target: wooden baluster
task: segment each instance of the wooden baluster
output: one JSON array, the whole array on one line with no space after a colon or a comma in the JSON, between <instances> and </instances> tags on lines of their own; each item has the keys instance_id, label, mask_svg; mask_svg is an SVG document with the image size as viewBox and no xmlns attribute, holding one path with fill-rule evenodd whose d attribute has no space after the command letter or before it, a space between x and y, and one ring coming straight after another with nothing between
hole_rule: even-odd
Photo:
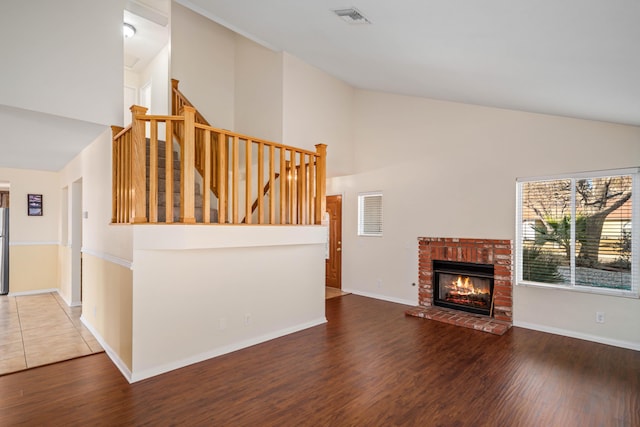
<instances>
[{"instance_id":1,"label":"wooden baluster","mask_svg":"<svg viewBox=\"0 0 640 427\"><path fill-rule=\"evenodd\" d=\"M302 152L300 154L300 170L298 180L298 191L299 197L298 201L299 219L298 223L302 225L307 224L306 199L307 194L306 181L306 154Z\"/></svg>"},{"instance_id":2,"label":"wooden baluster","mask_svg":"<svg viewBox=\"0 0 640 427\"><path fill-rule=\"evenodd\" d=\"M257 204L258 216L258 224L264 224L264 199L265 195L264 188L264 143L259 141L258 148L258 177L257 192L258 190L257 198L258 206Z\"/></svg>"},{"instance_id":3,"label":"wooden baluster","mask_svg":"<svg viewBox=\"0 0 640 427\"><path fill-rule=\"evenodd\" d=\"M120 174L120 170L121 166L119 162L119 155L120 141L114 138L125 128L117 126L111 126L112 132L112 216L111 223L118 223L118 210L119 198L117 197L119 189L118 186L118 181Z\"/></svg>"},{"instance_id":4,"label":"wooden baluster","mask_svg":"<svg viewBox=\"0 0 640 427\"><path fill-rule=\"evenodd\" d=\"M151 120L150 127L149 158L149 222L153 223L157 223L158 217L158 151L157 120Z\"/></svg>"},{"instance_id":5,"label":"wooden baluster","mask_svg":"<svg viewBox=\"0 0 640 427\"><path fill-rule=\"evenodd\" d=\"M270 144L269 149L269 178L270 188L269 193L269 224L275 224L275 205L276 188L275 177L275 146Z\"/></svg>"},{"instance_id":6,"label":"wooden baluster","mask_svg":"<svg viewBox=\"0 0 640 427\"><path fill-rule=\"evenodd\" d=\"M286 224L286 187L288 180L286 162L286 150L282 147L280 147L280 193L279 197L280 207L280 224Z\"/></svg>"},{"instance_id":7,"label":"wooden baluster","mask_svg":"<svg viewBox=\"0 0 640 427\"><path fill-rule=\"evenodd\" d=\"M294 188L295 190L296 175L295 154L293 150L289 150L288 173L287 198L288 224L295 225L295 207L294 203L295 199Z\"/></svg>"},{"instance_id":8,"label":"wooden baluster","mask_svg":"<svg viewBox=\"0 0 640 427\"><path fill-rule=\"evenodd\" d=\"M317 154L317 158L316 162L317 166L316 177L316 201L315 224L321 224L323 216L326 210L326 199L325 195L326 189L326 151L327 145L322 144L315 145Z\"/></svg>"},{"instance_id":9,"label":"wooden baluster","mask_svg":"<svg viewBox=\"0 0 640 427\"><path fill-rule=\"evenodd\" d=\"M245 153L246 151L245 164L245 172L246 177L245 184L245 224L252 224L252 187L252 148L253 142L250 140L246 140L246 146Z\"/></svg>"},{"instance_id":10,"label":"wooden baluster","mask_svg":"<svg viewBox=\"0 0 640 427\"><path fill-rule=\"evenodd\" d=\"M203 223L210 223L210 196L211 174L212 170L210 158L211 156L211 132L208 130L204 130L204 159L206 159L204 165L203 188Z\"/></svg>"},{"instance_id":11,"label":"wooden baluster","mask_svg":"<svg viewBox=\"0 0 640 427\"><path fill-rule=\"evenodd\" d=\"M132 132L128 132L124 139L123 162L123 169L124 173L123 180L123 219L122 223L130 223L132 218L131 213L132 192L131 183L131 168Z\"/></svg>"},{"instance_id":12,"label":"wooden baluster","mask_svg":"<svg viewBox=\"0 0 640 427\"><path fill-rule=\"evenodd\" d=\"M232 224L239 224L238 199L239 162L239 140L238 136L233 136L232 159Z\"/></svg>"},{"instance_id":13,"label":"wooden baluster","mask_svg":"<svg viewBox=\"0 0 640 427\"><path fill-rule=\"evenodd\" d=\"M294 225L298 225L298 218L297 201L298 197L297 188L298 176L297 153L295 150L290 150L290 164L291 172L290 195L290 204L289 208L290 212L290 224Z\"/></svg>"},{"instance_id":14,"label":"wooden baluster","mask_svg":"<svg viewBox=\"0 0 640 427\"><path fill-rule=\"evenodd\" d=\"M165 136L166 140L165 145L165 205L165 223L173 223L173 193L174 189L173 182L174 175L173 168L174 161L173 156L173 121L167 120L166 123L166 132Z\"/></svg>"},{"instance_id":15,"label":"wooden baluster","mask_svg":"<svg viewBox=\"0 0 640 427\"><path fill-rule=\"evenodd\" d=\"M227 169L227 135L221 132L218 136L217 176L218 176L217 182L218 198L218 222L222 224L226 223L227 213L227 178L228 174Z\"/></svg>"},{"instance_id":16,"label":"wooden baluster","mask_svg":"<svg viewBox=\"0 0 640 427\"><path fill-rule=\"evenodd\" d=\"M179 105L178 86L179 82L180 81L175 79L171 79L172 91L172 115L178 115L180 110L181 105Z\"/></svg>"},{"instance_id":17,"label":"wooden baluster","mask_svg":"<svg viewBox=\"0 0 640 427\"><path fill-rule=\"evenodd\" d=\"M186 105L183 109L184 113L184 138L181 151L181 188L180 195L181 199L180 208L180 222L185 223L195 223L195 202L194 198L195 186L195 109Z\"/></svg>"},{"instance_id":18,"label":"wooden baluster","mask_svg":"<svg viewBox=\"0 0 640 427\"><path fill-rule=\"evenodd\" d=\"M315 155L309 155L308 174L308 178L307 182L308 188L307 198L308 204L307 210L308 214L307 220L307 224L315 224L315 210L314 212L315 204L315 193L314 191L316 182L315 181Z\"/></svg>"},{"instance_id":19,"label":"wooden baluster","mask_svg":"<svg viewBox=\"0 0 640 427\"><path fill-rule=\"evenodd\" d=\"M146 208L146 149L145 126L145 121L141 119L137 119L136 116L143 116L147 113L147 108L135 105L131 107L132 117L132 144L131 169L132 176L131 195L132 199L130 220L134 223L147 223Z\"/></svg>"}]
</instances>

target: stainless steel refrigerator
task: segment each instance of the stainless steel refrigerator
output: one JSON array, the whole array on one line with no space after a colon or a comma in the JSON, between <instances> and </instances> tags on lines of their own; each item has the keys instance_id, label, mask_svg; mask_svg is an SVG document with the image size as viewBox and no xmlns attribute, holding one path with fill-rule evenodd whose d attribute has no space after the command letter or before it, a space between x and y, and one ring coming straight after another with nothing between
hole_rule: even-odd
<instances>
[{"instance_id":1,"label":"stainless steel refrigerator","mask_svg":"<svg viewBox=\"0 0 640 427\"><path fill-rule=\"evenodd\" d=\"M9 208L0 208L0 295L6 295L9 291Z\"/></svg>"}]
</instances>

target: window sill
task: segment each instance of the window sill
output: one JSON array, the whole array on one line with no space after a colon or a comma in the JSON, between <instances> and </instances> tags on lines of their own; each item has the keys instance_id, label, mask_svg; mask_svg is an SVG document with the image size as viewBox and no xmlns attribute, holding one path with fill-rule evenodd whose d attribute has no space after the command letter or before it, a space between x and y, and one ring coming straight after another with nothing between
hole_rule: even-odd
<instances>
[{"instance_id":1,"label":"window sill","mask_svg":"<svg viewBox=\"0 0 640 427\"><path fill-rule=\"evenodd\" d=\"M639 295L637 291L618 290L614 289L578 286L569 286L550 284L546 284L535 282L520 281L522 282L517 282L517 286L525 287L549 289L564 291L584 293L629 298L634 299L638 299Z\"/></svg>"}]
</instances>

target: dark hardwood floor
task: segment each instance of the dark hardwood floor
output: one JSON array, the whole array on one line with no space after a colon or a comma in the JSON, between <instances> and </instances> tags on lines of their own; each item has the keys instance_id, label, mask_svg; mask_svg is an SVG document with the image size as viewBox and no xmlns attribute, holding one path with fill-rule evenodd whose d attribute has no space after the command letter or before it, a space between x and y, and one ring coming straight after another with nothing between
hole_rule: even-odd
<instances>
[{"instance_id":1,"label":"dark hardwood floor","mask_svg":"<svg viewBox=\"0 0 640 427\"><path fill-rule=\"evenodd\" d=\"M329 426L640 426L640 352L517 328L499 336L404 315L405 306L352 295L327 300L327 324L129 385L103 353L0 377L0 425L92 425Z\"/></svg>"}]
</instances>

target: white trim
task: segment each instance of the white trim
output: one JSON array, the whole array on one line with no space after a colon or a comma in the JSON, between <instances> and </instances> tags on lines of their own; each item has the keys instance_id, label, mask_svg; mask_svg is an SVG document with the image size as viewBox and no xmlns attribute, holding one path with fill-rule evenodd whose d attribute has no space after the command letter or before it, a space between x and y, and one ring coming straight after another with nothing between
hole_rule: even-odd
<instances>
[{"instance_id":1,"label":"white trim","mask_svg":"<svg viewBox=\"0 0 640 427\"><path fill-rule=\"evenodd\" d=\"M85 248L82 248L81 251L84 254L90 255L109 262L119 265L126 268L132 269L132 261L117 257L106 253L100 252Z\"/></svg>"},{"instance_id":2,"label":"white trim","mask_svg":"<svg viewBox=\"0 0 640 427\"><path fill-rule=\"evenodd\" d=\"M361 192L357 194L357 199L358 203L357 208L357 237L383 237L384 233L384 199L382 191L370 191L368 192ZM368 232L364 230L365 218L365 209L364 200L370 197L380 197L380 212L379 223L381 232Z\"/></svg>"},{"instance_id":3,"label":"white trim","mask_svg":"<svg viewBox=\"0 0 640 427\"><path fill-rule=\"evenodd\" d=\"M632 235L631 286L630 290L601 287L592 287L576 284L576 228L575 223L577 202L576 197L576 181L586 178L617 176L631 176L632 182L632 192L639 186L640 167L633 168L615 169L540 177L516 178L516 233L514 263L515 286L526 286L564 290L621 297L640 298L639 270L638 263L640 256L638 252L640 243L640 233L636 232L640 229L637 225L640 221L640 202L637 197L632 197ZM523 220L522 216L523 194L522 188L525 183L537 181L541 182L559 180L571 180L571 215L570 242L571 246L570 267L571 276L570 283L563 284L559 283L551 283L545 284L523 280L522 271L523 233L522 235Z\"/></svg>"},{"instance_id":4,"label":"white trim","mask_svg":"<svg viewBox=\"0 0 640 427\"><path fill-rule=\"evenodd\" d=\"M538 181L549 181L563 179L578 179L599 177L608 176L614 176L631 175L640 173L640 167L629 167L631 168L614 169L593 171L570 173L553 175L543 176L519 177L516 178L516 182L521 183L521 182Z\"/></svg>"},{"instance_id":5,"label":"white trim","mask_svg":"<svg viewBox=\"0 0 640 427\"><path fill-rule=\"evenodd\" d=\"M164 373L213 358L281 337L306 329L328 323L325 317L291 327L272 332L208 351L180 360L168 363L144 370L140 372L134 372L130 378L125 375L130 383L142 380Z\"/></svg>"},{"instance_id":6,"label":"white trim","mask_svg":"<svg viewBox=\"0 0 640 427\"><path fill-rule=\"evenodd\" d=\"M567 285L547 283L549 284L538 282L521 281L516 283L516 286L549 289L553 289L563 291L575 292L622 297L634 299L638 299L639 297L638 292L631 290L618 290L613 288L593 287L565 284Z\"/></svg>"},{"instance_id":7,"label":"white trim","mask_svg":"<svg viewBox=\"0 0 640 427\"><path fill-rule=\"evenodd\" d=\"M372 293L364 291L345 288L341 288L343 292L348 292L357 295L375 299L382 300L399 304L410 306L414 306L418 305L418 301L408 300L392 297L380 294Z\"/></svg>"},{"instance_id":8,"label":"white trim","mask_svg":"<svg viewBox=\"0 0 640 427\"><path fill-rule=\"evenodd\" d=\"M56 289L57 294L58 294L63 301L70 307L81 307L82 305L82 301L72 302L65 297L60 291L60 289Z\"/></svg>"},{"instance_id":9,"label":"white trim","mask_svg":"<svg viewBox=\"0 0 640 427\"><path fill-rule=\"evenodd\" d=\"M557 328L531 323L514 321L513 326L564 336L574 338L600 343L617 347L625 348L633 350L640 351L640 343L619 340L588 334Z\"/></svg>"},{"instance_id":10,"label":"white trim","mask_svg":"<svg viewBox=\"0 0 640 427\"><path fill-rule=\"evenodd\" d=\"M107 355L121 372L127 381L131 384L132 373L123 361L119 357L115 351L110 347L99 333L93 327L85 318L82 314L80 318L83 325L92 333L95 338L104 349Z\"/></svg>"},{"instance_id":11,"label":"white trim","mask_svg":"<svg viewBox=\"0 0 640 427\"><path fill-rule=\"evenodd\" d=\"M10 241L9 246L46 246L44 245L51 246L60 246L62 242L58 241Z\"/></svg>"},{"instance_id":12,"label":"white trim","mask_svg":"<svg viewBox=\"0 0 640 427\"><path fill-rule=\"evenodd\" d=\"M16 292L15 293L11 292L7 295L10 297L24 296L35 295L41 294L58 292L58 288L51 288L49 289L44 289L28 291Z\"/></svg>"}]
</instances>

